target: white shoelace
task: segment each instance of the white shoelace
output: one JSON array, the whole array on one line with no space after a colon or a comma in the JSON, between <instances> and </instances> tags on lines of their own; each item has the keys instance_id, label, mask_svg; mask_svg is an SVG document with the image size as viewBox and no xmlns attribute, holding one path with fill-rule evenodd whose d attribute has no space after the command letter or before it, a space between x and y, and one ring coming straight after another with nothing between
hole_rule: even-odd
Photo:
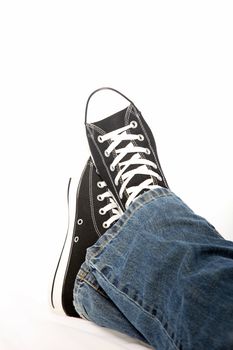
<instances>
[{"instance_id":1,"label":"white shoelace","mask_svg":"<svg viewBox=\"0 0 233 350\"><path fill-rule=\"evenodd\" d=\"M149 169L148 166L150 166L155 169L157 169L157 165L153 162L149 160L145 159L140 156L140 153L150 154L150 150L147 148L135 146L131 141L136 140L143 141L144 139L143 135L139 134L128 134L126 131L130 129L134 129L138 126L136 121L132 121L129 125L115 130L104 135L98 136L98 141L101 143L108 140L112 141L108 148L105 151L105 155L107 158L114 149L117 155L113 162L111 164L109 169L113 172L118 164L120 170L114 180L116 187L118 184L121 177L123 182L121 187L119 193L120 198L122 199L124 191L126 190L129 196L126 202L125 207L127 208L130 204L137 196L143 189L153 189L160 186L153 184L153 176L160 181L163 181L160 175L154 171ZM141 184L127 188L128 184L134 175L138 175L138 174L151 176L145 180ZM129 142L126 147L117 149L116 148L121 142L127 140ZM132 157L125 161L121 162L121 160L129 153L133 153ZM138 167L132 170L126 171L130 165L139 165Z\"/></svg>"},{"instance_id":2,"label":"white shoelace","mask_svg":"<svg viewBox=\"0 0 233 350\"><path fill-rule=\"evenodd\" d=\"M109 228L112 223L119 219L122 214L122 212L113 198L113 196L109 190L105 190L107 191L97 196L97 200L99 201L103 201L105 198L109 198L109 203L105 206L100 209L99 212L101 215L105 215L107 212L112 211L112 215L113 214L109 219L104 222L103 222L102 226L107 229L108 228ZM107 186L105 182L104 181L100 181L96 184L99 188L103 188Z\"/></svg>"}]
</instances>

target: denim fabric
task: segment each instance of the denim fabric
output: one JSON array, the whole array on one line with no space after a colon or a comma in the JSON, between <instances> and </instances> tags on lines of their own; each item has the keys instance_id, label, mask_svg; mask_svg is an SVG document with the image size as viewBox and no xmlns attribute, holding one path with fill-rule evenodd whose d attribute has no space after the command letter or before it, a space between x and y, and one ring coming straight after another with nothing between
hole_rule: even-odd
<instances>
[{"instance_id":1,"label":"denim fabric","mask_svg":"<svg viewBox=\"0 0 233 350\"><path fill-rule=\"evenodd\" d=\"M233 242L225 240L205 219L195 214L184 202L168 189L158 188L143 194L134 202L130 206L114 226L110 229L91 247L87 250L86 259L78 273L74 288L74 304L78 313L99 325L117 330L142 340L158 350L169 349L228 350L233 349Z\"/></svg>"}]
</instances>

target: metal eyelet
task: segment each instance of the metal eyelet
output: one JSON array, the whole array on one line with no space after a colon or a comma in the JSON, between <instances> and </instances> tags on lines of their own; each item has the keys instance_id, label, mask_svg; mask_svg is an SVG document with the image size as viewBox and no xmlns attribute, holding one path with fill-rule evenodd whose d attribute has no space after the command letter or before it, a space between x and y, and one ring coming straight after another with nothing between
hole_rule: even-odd
<instances>
[{"instance_id":1,"label":"metal eyelet","mask_svg":"<svg viewBox=\"0 0 233 350\"><path fill-rule=\"evenodd\" d=\"M97 182L97 186L100 188L102 188L103 187L101 182Z\"/></svg>"},{"instance_id":2,"label":"metal eyelet","mask_svg":"<svg viewBox=\"0 0 233 350\"><path fill-rule=\"evenodd\" d=\"M78 225L82 225L83 223L83 219L78 219L77 222Z\"/></svg>"},{"instance_id":3,"label":"metal eyelet","mask_svg":"<svg viewBox=\"0 0 233 350\"><path fill-rule=\"evenodd\" d=\"M110 226L105 222L102 224L103 228L107 228L106 229Z\"/></svg>"},{"instance_id":4,"label":"metal eyelet","mask_svg":"<svg viewBox=\"0 0 233 350\"><path fill-rule=\"evenodd\" d=\"M113 165L112 167L112 163L110 166L110 170L113 171L115 171L115 167Z\"/></svg>"},{"instance_id":5,"label":"metal eyelet","mask_svg":"<svg viewBox=\"0 0 233 350\"><path fill-rule=\"evenodd\" d=\"M151 154L151 153L150 149L146 148L145 152L147 155Z\"/></svg>"},{"instance_id":6,"label":"metal eyelet","mask_svg":"<svg viewBox=\"0 0 233 350\"><path fill-rule=\"evenodd\" d=\"M139 136L138 134L138 139L139 141L143 141L144 140L144 136L140 134Z\"/></svg>"},{"instance_id":7,"label":"metal eyelet","mask_svg":"<svg viewBox=\"0 0 233 350\"><path fill-rule=\"evenodd\" d=\"M77 235L74 239L74 241L76 244L79 240L79 237Z\"/></svg>"},{"instance_id":8,"label":"metal eyelet","mask_svg":"<svg viewBox=\"0 0 233 350\"><path fill-rule=\"evenodd\" d=\"M99 135L97 139L99 143L103 143L104 142L101 135Z\"/></svg>"},{"instance_id":9,"label":"metal eyelet","mask_svg":"<svg viewBox=\"0 0 233 350\"><path fill-rule=\"evenodd\" d=\"M138 124L136 121L132 121L130 124L131 127L133 128L137 128Z\"/></svg>"},{"instance_id":10,"label":"metal eyelet","mask_svg":"<svg viewBox=\"0 0 233 350\"><path fill-rule=\"evenodd\" d=\"M98 195L97 198L98 201L103 201L104 198L100 195Z\"/></svg>"},{"instance_id":11,"label":"metal eyelet","mask_svg":"<svg viewBox=\"0 0 233 350\"><path fill-rule=\"evenodd\" d=\"M109 158L110 154L106 149L104 153L107 158L108 156Z\"/></svg>"},{"instance_id":12,"label":"metal eyelet","mask_svg":"<svg viewBox=\"0 0 233 350\"><path fill-rule=\"evenodd\" d=\"M99 211L99 212L100 215L104 215L105 213L105 212L102 207Z\"/></svg>"}]
</instances>

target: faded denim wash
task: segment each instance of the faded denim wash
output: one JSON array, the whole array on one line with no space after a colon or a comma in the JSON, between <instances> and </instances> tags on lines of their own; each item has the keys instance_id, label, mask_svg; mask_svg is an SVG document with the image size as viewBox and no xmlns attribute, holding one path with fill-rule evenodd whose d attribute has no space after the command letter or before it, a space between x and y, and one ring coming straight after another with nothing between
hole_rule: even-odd
<instances>
[{"instance_id":1,"label":"faded denim wash","mask_svg":"<svg viewBox=\"0 0 233 350\"><path fill-rule=\"evenodd\" d=\"M74 305L78 313L84 318L92 321L101 326L111 328L142 340L157 350L191 349L206 350L233 349L233 242L225 240L206 219L195 214L184 202L168 189L158 188L146 192L133 202L116 224L111 228L91 247L87 251L86 259L78 273L74 288Z\"/></svg>"}]
</instances>

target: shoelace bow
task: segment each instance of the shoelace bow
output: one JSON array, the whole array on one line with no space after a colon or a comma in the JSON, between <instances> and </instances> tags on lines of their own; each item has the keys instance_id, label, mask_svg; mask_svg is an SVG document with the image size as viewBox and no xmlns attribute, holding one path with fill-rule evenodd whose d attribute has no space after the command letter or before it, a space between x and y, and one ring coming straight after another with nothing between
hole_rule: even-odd
<instances>
[{"instance_id":1,"label":"shoelace bow","mask_svg":"<svg viewBox=\"0 0 233 350\"><path fill-rule=\"evenodd\" d=\"M162 182L162 179L160 175L147 167L149 166L157 170L157 165L153 162L147 159L141 157L140 153L150 154L150 149L143 147L136 146L130 141L136 140L143 141L144 139L143 135L139 134L130 134L125 131L130 129L134 129L138 126L136 121L132 121L129 125L115 130L104 135L98 136L98 142L102 143L108 140L112 141L108 148L105 151L105 156L108 157L114 149L117 155L113 161L110 166L110 170L114 171L117 165L119 166L120 170L114 180L116 186L118 186L119 181L121 177L123 182L120 189L119 194L120 198L122 199L124 191L126 190L129 196L126 202L125 207L127 208L130 204L137 196L143 189L153 189L159 186L153 184L153 177ZM151 176L142 182L138 185L127 188L128 184L133 177L138 174ZM117 146L123 141L129 141L126 147L121 148L117 149ZM129 153L133 153L132 157L125 161L120 161ZM137 168L127 171L127 168L132 165L139 165Z\"/></svg>"},{"instance_id":2,"label":"shoelace bow","mask_svg":"<svg viewBox=\"0 0 233 350\"><path fill-rule=\"evenodd\" d=\"M103 193L97 196L98 201L102 201L106 198L109 198L109 203L100 209L99 212L101 215L105 215L107 212L111 211L113 215L107 220L104 222L103 222L102 226L107 229L108 228L109 228L112 223L119 219L122 214L122 212L118 205L113 198L113 197L110 191L107 188L106 192ZM101 188L107 187L107 184L103 181L99 181L97 184L98 187Z\"/></svg>"}]
</instances>

